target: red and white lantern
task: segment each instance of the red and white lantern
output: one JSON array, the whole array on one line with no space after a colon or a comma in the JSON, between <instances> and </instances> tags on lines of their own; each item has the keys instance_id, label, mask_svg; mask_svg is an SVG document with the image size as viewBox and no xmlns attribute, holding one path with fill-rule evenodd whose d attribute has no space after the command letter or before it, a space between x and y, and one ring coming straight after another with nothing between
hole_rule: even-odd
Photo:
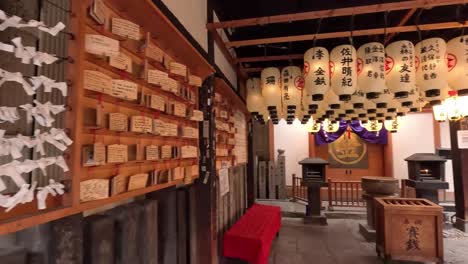
<instances>
[{"instance_id":1,"label":"red and white lantern","mask_svg":"<svg viewBox=\"0 0 468 264\"><path fill-rule=\"evenodd\" d=\"M304 55L304 74L305 88L308 94L312 96L313 101L323 101L325 93L329 90L330 86L330 81L329 54L328 50L322 47L315 47L306 51Z\"/></svg>"},{"instance_id":2,"label":"red and white lantern","mask_svg":"<svg viewBox=\"0 0 468 264\"><path fill-rule=\"evenodd\" d=\"M288 66L283 68L281 72L282 88L281 93L282 91L282 97L283 105L290 111L298 108L301 104L301 99L303 95L304 89L304 78L302 77L302 73L300 68L296 66Z\"/></svg>"},{"instance_id":3,"label":"red and white lantern","mask_svg":"<svg viewBox=\"0 0 468 264\"><path fill-rule=\"evenodd\" d=\"M458 91L458 96L464 96L468 95L468 35L463 35L465 36L458 37L451 40L447 43L447 54L448 76L448 83L453 89Z\"/></svg>"},{"instance_id":4,"label":"red and white lantern","mask_svg":"<svg viewBox=\"0 0 468 264\"><path fill-rule=\"evenodd\" d=\"M387 55L385 64L386 76L386 84L390 91L394 94L396 98L403 98L407 97L410 91L416 88L415 53L414 45L409 41L404 40L391 43L386 48Z\"/></svg>"},{"instance_id":5,"label":"red and white lantern","mask_svg":"<svg viewBox=\"0 0 468 264\"><path fill-rule=\"evenodd\" d=\"M385 86L385 49L383 44L376 42L373 42L362 45L358 50L357 53L357 63L358 85L361 90L365 93L367 98L372 99L378 98L380 93L382 93Z\"/></svg>"}]
</instances>

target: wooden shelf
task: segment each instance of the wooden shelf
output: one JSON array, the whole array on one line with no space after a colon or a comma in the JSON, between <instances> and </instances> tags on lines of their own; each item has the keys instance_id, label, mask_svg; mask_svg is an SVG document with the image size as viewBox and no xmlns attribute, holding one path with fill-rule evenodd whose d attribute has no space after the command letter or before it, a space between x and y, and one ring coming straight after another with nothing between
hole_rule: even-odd
<instances>
[{"instance_id":1,"label":"wooden shelf","mask_svg":"<svg viewBox=\"0 0 468 264\"><path fill-rule=\"evenodd\" d=\"M149 160L140 160L130 161L123 163L107 163L103 165L91 166L83 166L83 169L94 170L102 169L117 168L115 169L122 168L131 167L144 166L160 164L174 165L175 163L178 167L178 165L183 162L193 161L195 163L191 165L196 165L198 161L198 158L183 158L179 159L171 159Z\"/></svg>"},{"instance_id":2,"label":"wooden shelf","mask_svg":"<svg viewBox=\"0 0 468 264\"><path fill-rule=\"evenodd\" d=\"M99 92L89 90L85 90L84 93L86 97L100 101L118 105L124 107L128 108L145 113L149 114L152 116L159 116L164 117L168 119L175 119L181 121L190 123L194 125L194 129L198 125L198 121L191 120L187 118L167 114L161 111L141 105L135 102L129 101L111 96L107 94Z\"/></svg>"},{"instance_id":3,"label":"wooden shelf","mask_svg":"<svg viewBox=\"0 0 468 264\"><path fill-rule=\"evenodd\" d=\"M178 137L156 135L144 133L133 132L127 131L129 132L119 132L110 130L106 128L87 127L83 127L83 132L84 134L88 134L102 136L126 137L137 138L153 139L158 140L178 140L182 142L183 143L196 143L198 142L198 138L187 138L176 136Z\"/></svg>"}]
</instances>

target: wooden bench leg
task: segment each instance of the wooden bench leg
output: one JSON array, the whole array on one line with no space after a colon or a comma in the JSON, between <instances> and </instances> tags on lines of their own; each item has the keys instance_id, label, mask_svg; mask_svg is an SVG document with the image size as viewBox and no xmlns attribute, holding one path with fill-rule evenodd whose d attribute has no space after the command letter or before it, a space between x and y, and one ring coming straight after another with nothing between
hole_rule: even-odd
<instances>
[{"instance_id":1,"label":"wooden bench leg","mask_svg":"<svg viewBox=\"0 0 468 264\"><path fill-rule=\"evenodd\" d=\"M279 237L280 233L280 231L278 231L276 235L276 237Z\"/></svg>"}]
</instances>

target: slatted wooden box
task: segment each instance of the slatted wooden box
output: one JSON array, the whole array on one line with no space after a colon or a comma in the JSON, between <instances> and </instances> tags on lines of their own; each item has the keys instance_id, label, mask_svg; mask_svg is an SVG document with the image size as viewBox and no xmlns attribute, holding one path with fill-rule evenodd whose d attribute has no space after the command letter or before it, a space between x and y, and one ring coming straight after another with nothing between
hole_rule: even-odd
<instances>
[{"instance_id":1,"label":"slatted wooden box","mask_svg":"<svg viewBox=\"0 0 468 264\"><path fill-rule=\"evenodd\" d=\"M425 199L407 198L375 198L376 242L376 249L379 256L385 260L399 260L425 262L432 262L443 263L443 247L442 226L443 222L442 207Z\"/></svg>"}]
</instances>

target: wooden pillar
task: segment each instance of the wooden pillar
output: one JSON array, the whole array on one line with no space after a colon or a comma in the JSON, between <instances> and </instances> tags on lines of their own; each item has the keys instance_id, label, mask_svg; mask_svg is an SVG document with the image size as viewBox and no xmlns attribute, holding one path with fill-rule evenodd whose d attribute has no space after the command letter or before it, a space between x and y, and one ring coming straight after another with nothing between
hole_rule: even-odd
<instances>
[{"instance_id":1,"label":"wooden pillar","mask_svg":"<svg viewBox=\"0 0 468 264\"><path fill-rule=\"evenodd\" d=\"M308 137L309 151L309 157L313 158L314 157L316 156L316 152L315 135L312 133L308 133Z\"/></svg>"},{"instance_id":2,"label":"wooden pillar","mask_svg":"<svg viewBox=\"0 0 468 264\"><path fill-rule=\"evenodd\" d=\"M393 148L392 143L393 145L393 140L392 133L388 133L388 140L387 145L384 146L383 156L384 172L384 176L387 177L394 177L393 168Z\"/></svg>"},{"instance_id":3,"label":"wooden pillar","mask_svg":"<svg viewBox=\"0 0 468 264\"><path fill-rule=\"evenodd\" d=\"M270 161L274 161L275 159L275 154L274 137L274 126L272 121L270 119L268 122L269 140L269 159Z\"/></svg>"},{"instance_id":4,"label":"wooden pillar","mask_svg":"<svg viewBox=\"0 0 468 264\"><path fill-rule=\"evenodd\" d=\"M450 130L451 144L453 168L454 182L455 195L456 215L456 227L461 230L467 232L468 230L468 149L459 149L458 144L458 140L457 136L459 130L468 130L468 119L466 118L462 120L457 122L450 122Z\"/></svg>"}]
</instances>

